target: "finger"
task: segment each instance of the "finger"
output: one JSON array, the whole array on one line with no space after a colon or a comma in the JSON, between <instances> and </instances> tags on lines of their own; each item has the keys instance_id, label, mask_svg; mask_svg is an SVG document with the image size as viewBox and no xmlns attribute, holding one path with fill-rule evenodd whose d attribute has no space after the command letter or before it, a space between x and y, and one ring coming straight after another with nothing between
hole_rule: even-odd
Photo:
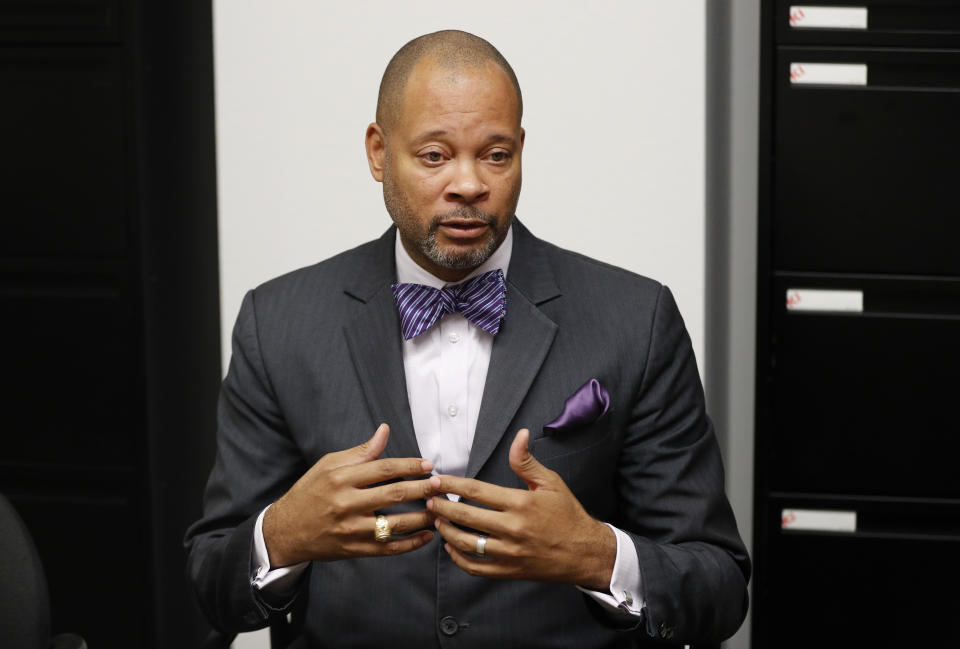
<instances>
[{"instance_id":1,"label":"finger","mask_svg":"<svg viewBox=\"0 0 960 649\"><path fill-rule=\"evenodd\" d=\"M434 527L435 514L426 510L399 514L393 514L386 516L392 534L396 536L407 535L423 530L432 531ZM358 517L356 531L357 535L365 539L373 539L376 517Z\"/></svg>"},{"instance_id":2,"label":"finger","mask_svg":"<svg viewBox=\"0 0 960 649\"><path fill-rule=\"evenodd\" d=\"M529 451L529 431L521 428L516 435L509 452L509 463L512 469L527 485L532 490L545 486L550 482L553 472L542 465Z\"/></svg>"},{"instance_id":3,"label":"finger","mask_svg":"<svg viewBox=\"0 0 960 649\"><path fill-rule=\"evenodd\" d=\"M338 478L345 484L361 487L406 477L414 477L426 475L433 469L433 464L428 460L417 458L386 458L346 467L341 467L337 470L339 474Z\"/></svg>"},{"instance_id":4,"label":"finger","mask_svg":"<svg viewBox=\"0 0 960 649\"><path fill-rule=\"evenodd\" d=\"M386 543L381 543L371 539L357 542L347 545L346 549L355 556L389 556L403 554L420 548L432 541L435 535L432 531L425 530L404 538L394 539Z\"/></svg>"},{"instance_id":5,"label":"finger","mask_svg":"<svg viewBox=\"0 0 960 649\"><path fill-rule=\"evenodd\" d=\"M399 504L427 498L434 494L432 486L428 480L403 480L388 484L355 491L350 500L349 508L354 511L368 513Z\"/></svg>"},{"instance_id":6,"label":"finger","mask_svg":"<svg viewBox=\"0 0 960 649\"><path fill-rule=\"evenodd\" d=\"M457 548L447 543L444 547L455 564L469 574L473 576L493 578L502 578L510 576L510 566L500 562L476 558L469 554L462 552Z\"/></svg>"},{"instance_id":7,"label":"finger","mask_svg":"<svg viewBox=\"0 0 960 649\"><path fill-rule=\"evenodd\" d=\"M446 475L433 475L429 480L435 492L446 494L455 494L474 502L480 503L499 510L507 510L516 504L517 490L495 485L478 480Z\"/></svg>"},{"instance_id":8,"label":"finger","mask_svg":"<svg viewBox=\"0 0 960 649\"><path fill-rule=\"evenodd\" d=\"M386 446L389 436L390 431L389 426L385 423L381 423L378 427L373 436L367 441L354 448L351 455L355 457L355 461L351 458L350 464L357 464L374 460L382 454Z\"/></svg>"},{"instance_id":9,"label":"finger","mask_svg":"<svg viewBox=\"0 0 960 649\"><path fill-rule=\"evenodd\" d=\"M406 535L423 530L428 531L432 528L436 517L433 513L426 510L421 511L391 515L387 516L393 534L398 535Z\"/></svg>"},{"instance_id":10,"label":"finger","mask_svg":"<svg viewBox=\"0 0 960 649\"><path fill-rule=\"evenodd\" d=\"M445 518L459 525L487 532L501 535L509 532L509 528L503 512L485 509L460 502L451 501L444 497L440 496L431 498L427 502L427 508L437 516Z\"/></svg>"},{"instance_id":11,"label":"finger","mask_svg":"<svg viewBox=\"0 0 960 649\"><path fill-rule=\"evenodd\" d=\"M381 423L371 438L361 444L351 448L327 454L317 464L323 463L324 469L328 470L334 468L359 464L377 459L384 451L390 432L389 426L385 423Z\"/></svg>"},{"instance_id":12,"label":"finger","mask_svg":"<svg viewBox=\"0 0 960 649\"><path fill-rule=\"evenodd\" d=\"M465 553L476 554L477 542L480 535L475 532L469 532L458 528L449 521L443 518L437 518L435 522L435 527L445 541L462 552ZM484 550L484 556L488 555L495 556L499 543L497 539L484 534L487 538Z\"/></svg>"}]
</instances>

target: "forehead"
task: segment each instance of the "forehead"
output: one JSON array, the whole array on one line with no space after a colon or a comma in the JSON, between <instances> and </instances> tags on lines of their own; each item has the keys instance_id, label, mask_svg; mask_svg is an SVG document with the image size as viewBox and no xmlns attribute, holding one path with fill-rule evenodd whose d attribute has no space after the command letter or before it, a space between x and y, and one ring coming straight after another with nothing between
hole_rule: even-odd
<instances>
[{"instance_id":1,"label":"forehead","mask_svg":"<svg viewBox=\"0 0 960 649\"><path fill-rule=\"evenodd\" d=\"M519 128L519 107L515 89L507 74L502 68L491 62L478 66L445 66L429 60L418 62L409 78L403 96L398 122L398 126L410 135L424 128L442 128L446 125L462 127L482 127L486 125L515 130Z\"/></svg>"}]
</instances>

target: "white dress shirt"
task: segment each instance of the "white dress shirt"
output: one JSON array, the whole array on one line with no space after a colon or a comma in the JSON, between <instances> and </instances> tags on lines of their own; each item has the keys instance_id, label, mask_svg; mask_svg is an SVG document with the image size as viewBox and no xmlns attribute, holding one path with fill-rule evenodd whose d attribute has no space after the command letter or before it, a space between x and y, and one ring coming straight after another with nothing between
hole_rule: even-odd
<instances>
[{"instance_id":1,"label":"white dress shirt","mask_svg":"<svg viewBox=\"0 0 960 649\"><path fill-rule=\"evenodd\" d=\"M471 323L459 314L447 314L434 327L414 338L403 342L402 349L405 378L415 435L423 458L433 461L435 473L464 476L474 435L493 344L494 337ZM608 610L638 616L643 606L640 571L633 543L627 534L610 525L617 538L617 553L609 593L580 588ZM297 579L308 563L271 570L262 532L263 511L255 526L253 586L280 598L293 593ZM395 244L397 282L421 284L440 289L450 284L434 276L415 262L403 247L398 232ZM503 242L487 261L468 275L463 281L497 268L507 273L512 252L512 227Z\"/></svg>"}]
</instances>

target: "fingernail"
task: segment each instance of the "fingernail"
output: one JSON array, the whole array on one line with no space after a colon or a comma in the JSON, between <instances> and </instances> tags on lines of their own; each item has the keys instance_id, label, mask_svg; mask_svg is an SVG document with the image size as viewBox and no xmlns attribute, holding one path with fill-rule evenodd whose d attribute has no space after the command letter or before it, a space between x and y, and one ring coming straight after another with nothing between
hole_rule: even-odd
<instances>
[{"instance_id":1,"label":"fingernail","mask_svg":"<svg viewBox=\"0 0 960 649\"><path fill-rule=\"evenodd\" d=\"M445 551L449 554L451 551L450 545L449 544L445 544L444 547Z\"/></svg>"},{"instance_id":2,"label":"fingernail","mask_svg":"<svg viewBox=\"0 0 960 649\"><path fill-rule=\"evenodd\" d=\"M440 488L442 484L442 483L441 479L437 476L431 476L431 478L429 478L430 485L436 488Z\"/></svg>"},{"instance_id":3,"label":"fingernail","mask_svg":"<svg viewBox=\"0 0 960 649\"><path fill-rule=\"evenodd\" d=\"M434 506L433 500L435 499L431 497L431 498L426 499L426 506L428 510L433 510Z\"/></svg>"},{"instance_id":4,"label":"fingernail","mask_svg":"<svg viewBox=\"0 0 960 649\"><path fill-rule=\"evenodd\" d=\"M440 524L439 520L435 520L434 523L434 527L437 529L439 529Z\"/></svg>"}]
</instances>

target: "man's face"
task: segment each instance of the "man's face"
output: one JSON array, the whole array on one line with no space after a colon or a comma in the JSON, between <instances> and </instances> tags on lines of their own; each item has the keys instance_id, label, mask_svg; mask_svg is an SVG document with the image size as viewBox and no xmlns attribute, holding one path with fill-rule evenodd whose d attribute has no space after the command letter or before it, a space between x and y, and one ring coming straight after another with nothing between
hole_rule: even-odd
<instances>
[{"instance_id":1,"label":"man's face","mask_svg":"<svg viewBox=\"0 0 960 649\"><path fill-rule=\"evenodd\" d=\"M514 217L521 186L521 156L524 134L520 127L516 94L505 72L495 65L454 71L421 60L409 78L398 117L385 136L376 124L367 129L367 149L374 178L382 180L386 207L398 228L403 246L417 263L445 281L458 281L489 258L503 240ZM382 149L372 140L383 139Z\"/></svg>"}]
</instances>

